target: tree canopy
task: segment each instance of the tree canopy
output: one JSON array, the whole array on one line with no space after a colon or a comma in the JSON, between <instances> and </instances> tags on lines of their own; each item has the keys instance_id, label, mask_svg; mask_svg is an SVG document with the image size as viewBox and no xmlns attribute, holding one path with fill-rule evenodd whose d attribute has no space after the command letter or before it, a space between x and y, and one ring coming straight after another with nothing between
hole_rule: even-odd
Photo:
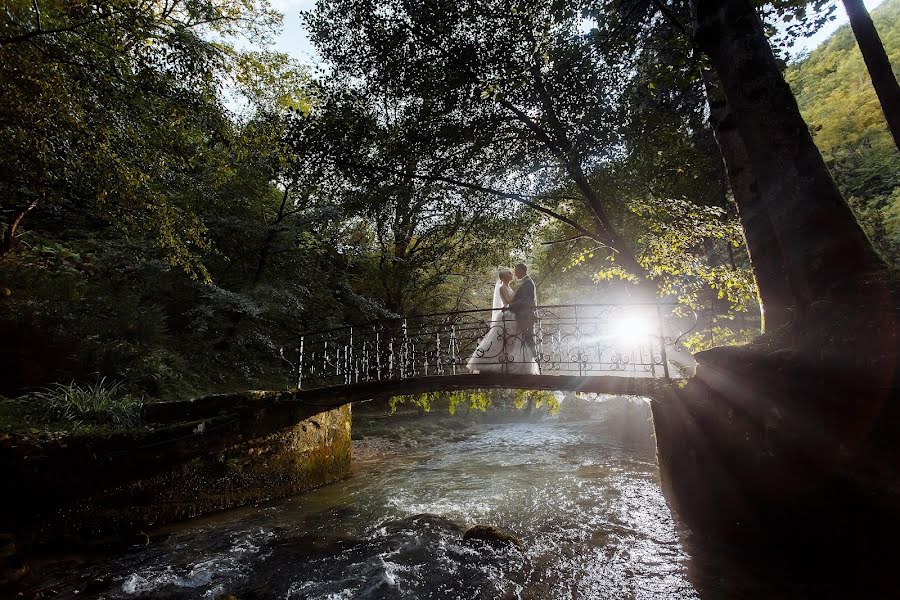
<instances>
[{"instance_id":1,"label":"tree canopy","mask_svg":"<svg viewBox=\"0 0 900 600\"><path fill-rule=\"evenodd\" d=\"M708 117L706 81L686 30L687 6L645 0L561 2L342 0L323 2L304 17L324 65L318 74L266 45L281 17L265 3L224 0L104 3L15 0L0 17L0 305L1 364L11 369L0 394L98 374L159 398L237 387L284 385L287 366L278 353L298 332L383 316L485 307L498 266L528 260L547 303L666 297L701 312L707 336L692 340L695 348L744 339L759 328L753 275L730 185ZM865 92L845 75L853 55L840 31L829 44L787 71L824 152L875 238L887 240L896 199L893 162L870 120L870 100L851 122L834 111ZM813 30L828 16L828 2L767 3L762 10L771 34L785 39ZM241 51L236 35L257 40L262 48ZM892 28L881 24L887 44L896 44Z\"/></svg>"}]
</instances>

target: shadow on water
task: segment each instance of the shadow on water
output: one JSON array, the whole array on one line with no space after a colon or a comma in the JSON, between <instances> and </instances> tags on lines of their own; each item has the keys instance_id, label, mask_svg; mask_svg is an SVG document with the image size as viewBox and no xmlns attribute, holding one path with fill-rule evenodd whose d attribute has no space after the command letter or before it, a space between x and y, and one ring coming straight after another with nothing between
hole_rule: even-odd
<instances>
[{"instance_id":1,"label":"shadow on water","mask_svg":"<svg viewBox=\"0 0 900 600\"><path fill-rule=\"evenodd\" d=\"M816 572L805 567L798 578L799 558L756 566L692 537L672 516L660 489L651 427L641 410L630 415L627 429L614 419L475 425L462 434L435 429L433 443L371 454L357 466L354 478L291 499L227 513L170 528L152 542L114 557L52 563L43 567L45 597L74 598L217 598L228 594L240 599L349 598L648 598L817 598L832 595L827 586L802 583ZM491 523L516 533L524 543L523 549L462 540L465 528L477 523ZM834 548L834 553L851 553L849 548Z\"/></svg>"},{"instance_id":2,"label":"shadow on water","mask_svg":"<svg viewBox=\"0 0 900 600\"><path fill-rule=\"evenodd\" d=\"M900 563L900 552L897 547L897 524L874 523L863 514L849 515L844 524L831 521L819 522L817 528L797 535L795 530L778 544L761 547L757 545L734 546L728 547L713 543L687 531L682 532L681 541L685 549L691 556L687 573L700 597L706 600L741 598L803 599L875 599L900 598L900 586L897 581L897 568Z\"/></svg>"}]
</instances>

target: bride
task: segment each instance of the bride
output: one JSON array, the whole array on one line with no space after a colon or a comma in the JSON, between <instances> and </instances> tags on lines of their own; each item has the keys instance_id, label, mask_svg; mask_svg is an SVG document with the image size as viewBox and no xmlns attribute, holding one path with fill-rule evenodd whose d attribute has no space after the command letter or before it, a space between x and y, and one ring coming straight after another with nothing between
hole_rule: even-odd
<instances>
[{"instance_id":1,"label":"bride","mask_svg":"<svg viewBox=\"0 0 900 600\"><path fill-rule=\"evenodd\" d=\"M466 366L471 373L512 373L535 374L539 372L532 351L519 334L515 318L511 312L502 310L513 300L514 292L510 285L514 275L509 268L501 267L498 272L498 279L494 289L490 327L468 361Z\"/></svg>"}]
</instances>

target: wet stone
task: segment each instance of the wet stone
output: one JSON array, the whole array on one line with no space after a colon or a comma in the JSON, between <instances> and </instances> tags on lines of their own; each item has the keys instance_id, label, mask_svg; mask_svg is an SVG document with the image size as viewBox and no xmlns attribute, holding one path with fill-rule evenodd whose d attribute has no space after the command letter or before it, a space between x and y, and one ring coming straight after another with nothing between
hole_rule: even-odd
<instances>
[{"instance_id":1,"label":"wet stone","mask_svg":"<svg viewBox=\"0 0 900 600\"><path fill-rule=\"evenodd\" d=\"M525 547L519 536L495 526L478 524L472 527L466 531L463 537L464 541L475 540L479 540L492 545L497 546L513 545L521 549Z\"/></svg>"}]
</instances>

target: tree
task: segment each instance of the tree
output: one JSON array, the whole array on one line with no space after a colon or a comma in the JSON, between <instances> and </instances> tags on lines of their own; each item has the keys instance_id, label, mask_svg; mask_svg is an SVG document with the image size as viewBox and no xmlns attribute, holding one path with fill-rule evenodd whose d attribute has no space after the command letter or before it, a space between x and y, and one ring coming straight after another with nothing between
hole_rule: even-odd
<instances>
[{"instance_id":1,"label":"tree","mask_svg":"<svg viewBox=\"0 0 900 600\"><path fill-rule=\"evenodd\" d=\"M0 203L8 218L0 251L9 252L26 214L32 217L36 210L66 215L87 214L112 221L124 229L153 236L167 250L170 260L200 278L208 276L196 255L208 247L203 224L196 217L190 200L196 192L193 173L223 171L230 127L218 93L221 80L231 69L233 53L225 43L211 41L212 35L229 36L242 32L263 37L279 18L260 2L174 0L163 4L130 0L105 4L15 0L0 17Z\"/></svg>"},{"instance_id":2,"label":"tree","mask_svg":"<svg viewBox=\"0 0 900 600\"><path fill-rule=\"evenodd\" d=\"M278 358L279 347L300 329L343 324L345 318L370 317L375 304L355 293L349 280L353 267L339 245L348 227L333 219L332 205L319 201L303 205L284 192L302 167L284 149L285 112L306 108L305 75L281 56L268 53L238 54L221 40L238 31L263 34L277 19L262 2L125 2L106 5L48 2L12 4L0 17L0 210L13 226L2 229L5 247L16 247L0 260L0 339L4 394L99 372L149 396L180 396L236 387L284 386L285 365ZM231 81L250 109L238 119L226 108L222 83ZM21 214L36 201L40 203L22 220ZM240 322L240 336L229 335Z\"/></svg>"},{"instance_id":3,"label":"tree","mask_svg":"<svg viewBox=\"0 0 900 600\"><path fill-rule=\"evenodd\" d=\"M715 138L722 133L705 107L710 83L693 53L689 37L677 16L666 9L666 18L651 19L634 34L646 41L635 48L634 73L624 85L622 112L628 116L620 128L624 150L621 158L611 163L609 182L628 203L629 211L640 219L630 227L637 229L643 260L667 292L677 294L681 302L697 310L730 320L737 316L744 327L746 313L755 307L755 288L745 245L745 239L734 201L750 190L734 186L729 197L729 182Z\"/></svg>"},{"instance_id":4,"label":"tree","mask_svg":"<svg viewBox=\"0 0 900 600\"><path fill-rule=\"evenodd\" d=\"M521 202L572 228L568 236L582 236L607 263L602 272L639 281L655 295L661 270L656 269L654 253L637 246L641 233L627 239L620 228L624 222L647 218L647 202L620 211L629 203L622 198L608 167L621 157L623 146L620 124L628 121L618 91L633 69L632 49L637 43L627 32L651 17L645 2L628 2L618 5L591 3L564 6L553 2L526 2L502 7L486 2L446 3L440 2L375 4L366 0L346 0L319 6L306 17L312 38L337 77L370 93L385 90L407 102L429 104L431 122L422 127L440 134L443 144L465 160L466 170L445 169L439 177L444 181ZM591 18L603 27L583 31L584 16Z\"/></svg>"},{"instance_id":5,"label":"tree","mask_svg":"<svg viewBox=\"0 0 900 600\"><path fill-rule=\"evenodd\" d=\"M480 273L486 264L508 263L510 251L520 245L532 222L515 204L498 204L493 196L482 191L458 186L441 179L440 174L448 170L459 174L468 168L465 155L457 155L441 142L446 134L431 119L432 105L367 89L365 94L351 93L340 87L333 94L322 88L318 94L322 102L312 114L294 116L289 144L308 162L317 164L312 185L325 191L340 207L341 218L358 224L356 231L363 235L352 250L369 268L356 286L371 297L380 299L388 313L404 315L458 308L466 299L465 286L448 285L451 279L467 280L473 271Z\"/></svg>"},{"instance_id":6,"label":"tree","mask_svg":"<svg viewBox=\"0 0 900 600\"><path fill-rule=\"evenodd\" d=\"M719 65L713 64L714 70L704 67L702 61L695 60L698 75L704 80L710 107L710 120L729 174L730 183L742 222L765 315L766 327L786 325L797 311L809 307L807 293L797 291L797 281L791 282L791 261L797 262L798 252L778 237L782 225L771 212L756 174L761 165L754 163L739 127L740 119L728 96L727 87L720 77ZM790 23L788 30L795 33L815 30L828 16L828 7L824 1L811 3L786 1L767 6L761 11L768 20L775 18ZM777 32L771 23L766 28L751 5L750 12L757 25L760 40L771 59L767 68L772 67L774 84L780 65L765 38L765 32L773 35ZM698 50L708 52L697 28L691 33L678 21L678 16L659 2L654 2L670 23L684 33ZM778 108L795 104L789 94L769 100ZM721 24L728 19L720 18L707 32L721 33ZM731 82L736 91L742 84L740 75ZM794 132L778 131L786 136L781 142L785 144ZM813 235L815 229L809 226L805 233ZM766 130L758 122L756 133ZM804 275L795 272L793 279L798 280ZM857 226L850 216L850 230ZM696 18L695 3L690 5ZM781 44L791 45L789 38ZM869 244L863 237L862 247ZM719 60L726 61L724 52ZM765 140L759 140L761 149ZM841 197L840 204L846 204Z\"/></svg>"},{"instance_id":7,"label":"tree","mask_svg":"<svg viewBox=\"0 0 900 600\"><path fill-rule=\"evenodd\" d=\"M756 179L761 207L770 217L784 263L786 276L797 313L795 319L802 321L824 301L842 305L859 301L858 295L872 274L883 271L883 264L875 253L829 173L806 127L790 89L780 73L758 17L748 0L739 0L717 3L693 0L691 6L696 44L708 57L719 78Z\"/></svg>"},{"instance_id":8,"label":"tree","mask_svg":"<svg viewBox=\"0 0 900 600\"><path fill-rule=\"evenodd\" d=\"M862 0L843 0L850 24L867 67L871 80L898 151L900 151L900 87L875 26Z\"/></svg>"},{"instance_id":9,"label":"tree","mask_svg":"<svg viewBox=\"0 0 900 600\"><path fill-rule=\"evenodd\" d=\"M572 181L596 218L588 233L617 253L618 261L641 278L644 274L631 249L624 245L606 218L605 206L588 181L584 169L600 148L607 150L614 144L610 113L602 109L611 106L613 68L602 68L597 58L585 51L584 39L576 35L576 10L537 3L526 11L498 10L492 5L477 2L457 6L435 3L414 6L399 2L378 10L369 2L344 2L323 7L308 17L313 36L326 58L338 65L341 73L359 75L370 72L369 78L384 86L401 86L407 95L428 98L440 104L436 112L468 144L466 150L486 168L477 184L488 189L493 179L507 176L514 169L527 181L547 189L547 182ZM353 29L360 32L354 36L338 35ZM496 159L501 156L510 162L499 164Z\"/></svg>"},{"instance_id":10,"label":"tree","mask_svg":"<svg viewBox=\"0 0 900 600\"><path fill-rule=\"evenodd\" d=\"M851 204L866 232L882 256L896 263L900 257L900 224L894 215L900 214L900 155L884 120L878 99L867 77L861 77L865 66L849 26L844 26L807 56L789 66L785 75L795 94L802 114L809 126L815 141L842 192ZM892 1L881 5L872 15L888 55L900 58L900 3Z\"/></svg>"}]
</instances>

